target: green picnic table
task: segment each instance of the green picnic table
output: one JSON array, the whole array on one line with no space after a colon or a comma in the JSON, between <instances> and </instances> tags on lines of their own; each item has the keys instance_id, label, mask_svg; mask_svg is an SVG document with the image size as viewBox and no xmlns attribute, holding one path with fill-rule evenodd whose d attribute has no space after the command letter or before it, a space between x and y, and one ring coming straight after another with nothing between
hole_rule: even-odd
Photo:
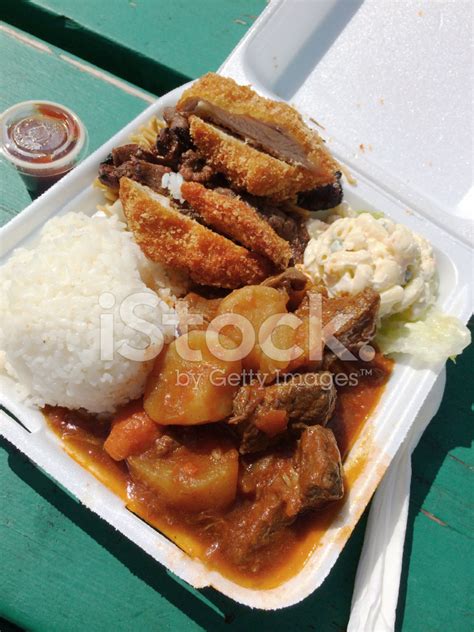
<instances>
[{"instance_id":1,"label":"green picnic table","mask_svg":"<svg viewBox=\"0 0 474 632\"><path fill-rule=\"evenodd\" d=\"M311 597L295 607L272 613L254 611L241 606L211 590L195 591L177 580L151 558L63 491L6 441L0 441L0 617L0 631L22 629L45 632L186 630L292 630L343 631L348 621L353 584L365 528L365 515L326 581ZM89 131L89 152L95 149L165 91L220 65L266 4L264 0L22 0L3 0L0 27L0 111L19 101L29 99L48 99L66 104L79 114ZM474 465L472 442L472 373L474 350L472 346L455 363L449 361L447 386L442 405L413 454L413 479L396 629L407 631L435 630L472 631L472 480ZM31 201L19 176L3 162L0 166L0 223L5 224Z\"/></svg>"}]
</instances>

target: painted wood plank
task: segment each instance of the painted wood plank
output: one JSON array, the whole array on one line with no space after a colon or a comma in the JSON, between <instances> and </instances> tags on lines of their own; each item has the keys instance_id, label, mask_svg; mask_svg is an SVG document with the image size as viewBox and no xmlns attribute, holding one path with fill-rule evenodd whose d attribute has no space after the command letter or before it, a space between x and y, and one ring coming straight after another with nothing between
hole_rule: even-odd
<instances>
[{"instance_id":1,"label":"painted wood plank","mask_svg":"<svg viewBox=\"0 0 474 632\"><path fill-rule=\"evenodd\" d=\"M60 102L73 109L83 121L88 131L89 139L89 152L93 151L146 107L156 98L151 94L88 64L70 54L15 29L4 23L0 23L0 111L20 101L32 99L45 99ZM18 173L2 160L0 164L0 178L2 193L0 204L0 224L6 222L29 203L30 199Z\"/></svg>"},{"instance_id":2,"label":"painted wood plank","mask_svg":"<svg viewBox=\"0 0 474 632\"><path fill-rule=\"evenodd\" d=\"M85 0L81 2L73 0L2 0L3 19L54 44L157 94L161 94L220 65L266 5L266 0L129 0Z\"/></svg>"},{"instance_id":3,"label":"painted wood plank","mask_svg":"<svg viewBox=\"0 0 474 632\"><path fill-rule=\"evenodd\" d=\"M0 112L20 101L31 99L46 99L67 105L77 113L87 127L89 138L89 153L98 147L152 102L156 97L78 59L72 55L21 32L2 22L0 28ZM29 203L30 199L19 175L3 160L0 164L0 181L2 185L2 195L0 203L0 224L5 223Z\"/></svg>"}]
</instances>

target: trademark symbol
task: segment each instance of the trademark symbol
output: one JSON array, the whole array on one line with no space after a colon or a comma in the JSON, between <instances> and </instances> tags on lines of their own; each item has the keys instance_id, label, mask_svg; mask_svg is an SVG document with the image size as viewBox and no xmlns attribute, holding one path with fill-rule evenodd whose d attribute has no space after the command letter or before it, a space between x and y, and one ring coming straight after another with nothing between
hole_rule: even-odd
<instances>
[{"instance_id":1,"label":"trademark symbol","mask_svg":"<svg viewBox=\"0 0 474 632\"><path fill-rule=\"evenodd\" d=\"M363 377L368 377L372 376L373 370L372 368L361 368L360 371L360 376Z\"/></svg>"}]
</instances>

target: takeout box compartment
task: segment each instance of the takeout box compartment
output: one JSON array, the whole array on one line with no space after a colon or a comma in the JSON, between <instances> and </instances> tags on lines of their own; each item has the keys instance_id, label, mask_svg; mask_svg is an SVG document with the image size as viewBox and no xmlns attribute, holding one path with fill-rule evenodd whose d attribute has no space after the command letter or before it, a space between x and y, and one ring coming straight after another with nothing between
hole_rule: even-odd
<instances>
[{"instance_id":1,"label":"takeout box compartment","mask_svg":"<svg viewBox=\"0 0 474 632\"><path fill-rule=\"evenodd\" d=\"M472 240L472 217L474 202L471 135L473 127L472 100L469 90L471 83L471 22L464 3L431 2L424 0L400 0L396 3L377 0L272 0L271 4L220 68L222 74L234 77L239 83L252 83L260 92L286 100L321 124L330 148L337 147L344 156L345 164L355 165L398 192L425 204L429 217L463 240L469 232Z\"/></svg>"},{"instance_id":2,"label":"takeout box compartment","mask_svg":"<svg viewBox=\"0 0 474 632\"><path fill-rule=\"evenodd\" d=\"M402 443L417 413L431 389L439 372L434 370L417 370L406 361L402 360L395 365L393 373L375 413L370 417L345 462L345 470L357 470L357 476L349 490L343 507L299 573L278 587L267 590L256 590L240 586L187 555L166 538L129 511L122 500L108 489L66 454L59 440L46 425L41 413L19 402L12 382L3 378L0 404L20 421L0 412L0 433L49 475L89 508L117 529L172 572L196 588L211 586L240 603L256 608L277 609L292 605L309 595L322 583L334 564L390 462ZM345 185L345 198L353 207L382 211L396 221L405 224L431 241L439 263L440 285L439 307L466 322L471 312L469 268L471 261L471 249L454 234L443 229L435 216L435 222L429 221L429 210L423 197L404 188L397 187L398 181L381 176L376 181L368 175L369 169L352 165L352 173L358 183L356 187ZM128 142L131 133L165 108L175 103L186 86L182 86L158 100L51 189L38 199L2 229L2 264L13 248L34 243L41 227L50 217L72 211L95 213L97 204L104 202L101 191L92 186L100 161L105 158L114 146ZM266 10L235 53L223 66L224 74L234 75L237 80L244 83L254 82L246 48L250 41L256 47L257 35L269 21L277 18L281 6L278 2ZM344 146L333 142L330 146L336 157L346 164L354 162ZM257 80L256 88L268 93ZM242 68L249 72L242 77Z\"/></svg>"}]
</instances>

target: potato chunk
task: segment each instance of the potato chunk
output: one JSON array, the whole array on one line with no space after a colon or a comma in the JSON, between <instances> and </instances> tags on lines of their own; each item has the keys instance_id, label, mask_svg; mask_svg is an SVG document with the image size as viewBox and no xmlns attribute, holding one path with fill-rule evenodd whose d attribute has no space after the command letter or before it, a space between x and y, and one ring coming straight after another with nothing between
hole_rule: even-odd
<instances>
[{"instance_id":1,"label":"potato chunk","mask_svg":"<svg viewBox=\"0 0 474 632\"><path fill-rule=\"evenodd\" d=\"M233 398L239 386L241 370L241 360L228 360L217 357L208 347L206 340L206 332L194 330L172 342L157 358L153 369L147 381L144 400L144 407L149 416L159 424L168 425L191 425L219 421L231 414ZM201 352L201 359L191 359L192 352ZM215 341L218 337L210 335L209 339ZM225 340L223 336L219 342L224 346ZM227 348L232 346L231 341L227 341Z\"/></svg>"},{"instance_id":2,"label":"potato chunk","mask_svg":"<svg viewBox=\"0 0 474 632\"><path fill-rule=\"evenodd\" d=\"M222 509L230 505L236 496L238 473L238 452L227 438L215 436L203 429L193 433L193 429L188 429L186 434L166 434L156 441L155 446L140 456L130 457L127 462L133 478L143 483L155 492L164 503L181 510L193 512Z\"/></svg>"},{"instance_id":3,"label":"potato chunk","mask_svg":"<svg viewBox=\"0 0 474 632\"><path fill-rule=\"evenodd\" d=\"M179 299L176 305L179 321L179 330L182 334L195 329L205 331L210 323L217 314L217 310L221 300L220 298L214 299L207 299L193 292L189 292L183 299Z\"/></svg>"},{"instance_id":4,"label":"potato chunk","mask_svg":"<svg viewBox=\"0 0 474 632\"><path fill-rule=\"evenodd\" d=\"M249 323L255 338L249 352L242 360L242 364L245 369L267 373L269 377L277 371L286 369L290 361L282 356L279 352L288 350L292 347L294 338L294 330L289 326L285 324L278 325L278 315L287 316L287 308L288 296L286 291L260 285L246 287L233 291L221 301L217 311L218 315L229 314L236 314L245 318ZM221 331L238 346L243 342L243 333L240 324L225 326ZM270 342L277 349L276 353L264 344Z\"/></svg>"}]
</instances>

